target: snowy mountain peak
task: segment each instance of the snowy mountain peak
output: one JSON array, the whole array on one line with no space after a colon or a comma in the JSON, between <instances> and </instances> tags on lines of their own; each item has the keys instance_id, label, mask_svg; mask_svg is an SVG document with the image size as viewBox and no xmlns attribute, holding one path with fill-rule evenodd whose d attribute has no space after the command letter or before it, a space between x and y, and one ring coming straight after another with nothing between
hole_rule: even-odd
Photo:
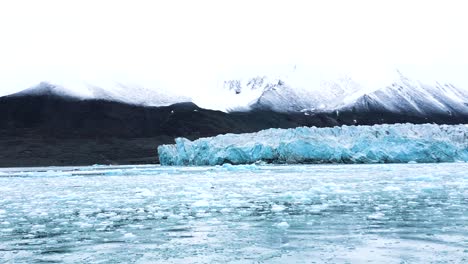
<instances>
[{"instance_id":1,"label":"snowy mountain peak","mask_svg":"<svg viewBox=\"0 0 468 264\"><path fill-rule=\"evenodd\" d=\"M288 78L269 78L264 76L262 77L256 77L244 80L230 80L224 82L224 88L236 92L231 96L250 98L245 103L247 109L267 109L279 112L319 111L326 111L337 107L350 100L348 97L358 96L363 93L359 93L361 87L349 77L345 77L332 81L324 81L317 87L302 88L293 86Z\"/></svg>"},{"instance_id":2,"label":"snowy mountain peak","mask_svg":"<svg viewBox=\"0 0 468 264\"><path fill-rule=\"evenodd\" d=\"M243 80L229 80L224 83L224 88L234 92L231 96L235 98L243 97L249 99L244 102L244 109L266 109L281 112L332 112L337 110L370 111L384 111L398 113L421 115L425 116L433 114L450 115L459 113L468 115L468 91L458 88L451 84L426 84L407 77L401 72L397 70L397 77L389 85L381 87L365 87L348 76L344 76L330 81L322 81L311 87L300 87L301 83L289 78L269 78L265 76L260 76Z\"/></svg>"},{"instance_id":3,"label":"snowy mountain peak","mask_svg":"<svg viewBox=\"0 0 468 264\"><path fill-rule=\"evenodd\" d=\"M105 89L101 87L95 86L89 86L88 89L91 93L93 98L101 99L110 101L114 101L138 105L151 106L165 106L183 102L189 102L193 101L188 97L175 95L165 92L165 93L151 89L146 88L141 86L133 85L126 85L121 83L117 83L112 89Z\"/></svg>"},{"instance_id":4,"label":"snowy mountain peak","mask_svg":"<svg viewBox=\"0 0 468 264\"><path fill-rule=\"evenodd\" d=\"M397 71L399 77L389 85L366 94L349 103L344 106L344 110L349 109L354 109L354 111L375 111L375 110L426 116L433 114L445 115L460 114L468 114L468 92L458 88L451 84L442 84L438 83L432 84L427 84L413 80L405 76L401 72Z\"/></svg>"},{"instance_id":5,"label":"snowy mountain peak","mask_svg":"<svg viewBox=\"0 0 468 264\"><path fill-rule=\"evenodd\" d=\"M192 100L187 97L173 95L169 93L165 93L139 86L133 85L126 85L119 83L115 84L111 87L101 88L103 87L92 85L87 85L79 87L79 89L71 89L58 85L53 84L46 82L42 82L36 86L27 89L11 95L12 97L27 96L55 96L68 98L72 98L80 100L91 100L93 99L111 101L137 105L152 106L165 106L183 102L191 102Z\"/></svg>"},{"instance_id":6,"label":"snowy mountain peak","mask_svg":"<svg viewBox=\"0 0 468 264\"><path fill-rule=\"evenodd\" d=\"M16 96L14 97L23 96L49 96L70 97L78 97L78 94L77 94L71 90L67 89L66 88L59 85L52 84L48 82L41 82L36 86L32 87L11 95L9 96Z\"/></svg>"},{"instance_id":7,"label":"snowy mountain peak","mask_svg":"<svg viewBox=\"0 0 468 264\"><path fill-rule=\"evenodd\" d=\"M257 77L250 78L244 81L242 80L230 80L224 81L224 89L233 91L237 94L246 93L251 90L264 90L262 91L269 90L277 88L276 87L284 85L284 81L280 79L271 79L264 76L255 76Z\"/></svg>"}]
</instances>

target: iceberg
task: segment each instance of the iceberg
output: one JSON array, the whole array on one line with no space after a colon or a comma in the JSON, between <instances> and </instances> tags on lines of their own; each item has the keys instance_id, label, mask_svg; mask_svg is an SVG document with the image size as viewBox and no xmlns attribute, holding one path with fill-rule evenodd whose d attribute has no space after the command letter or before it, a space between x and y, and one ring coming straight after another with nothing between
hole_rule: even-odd
<instances>
[{"instance_id":1,"label":"iceberg","mask_svg":"<svg viewBox=\"0 0 468 264\"><path fill-rule=\"evenodd\" d=\"M269 163L280 164L327 163L409 163L468 162L468 125L400 124L392 125L356 126L347 126L323 128L311 127L301 127L293 129L268 129L255 133L218 135L214 137L202 138L193 141L183 138L176 138L174 145L162 145L157 148L161 165L207 165Z\"/></svg>"}]
</instances>

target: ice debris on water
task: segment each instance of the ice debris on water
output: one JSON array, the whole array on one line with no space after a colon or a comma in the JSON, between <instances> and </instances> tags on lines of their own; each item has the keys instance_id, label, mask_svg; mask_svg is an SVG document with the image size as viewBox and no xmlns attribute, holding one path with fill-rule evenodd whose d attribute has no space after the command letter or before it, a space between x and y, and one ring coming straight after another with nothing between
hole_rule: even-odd
<instances>
[{"instance_id":1,"label":"ice debris on water","mask_svg":"<svg viewBox=\"0 0 468 264\"><path fill-rule=\"evenodd\" d=\"M279 223L276 225L278 228L285 229L289 228L291 226L286 222L283 222Z\"/></svg>"},{"instance_id":2,"label":"ice debris on water","mask_svg":"<svg viewBox=\"0 0 468 264\"><path fill-rule=\"evenodd\" d=\"M281 205L276 205L276 204L272 206L271 211L274 212L280 212L285 210L286 209L285 207Z\"/></svg>"},{"instance_id":3,"label":"ice debris on water","mask_svg":"<svg viewBox=\"0 0 468 264\"><path fill-rule=\"evenodd\" d=\"M313 163L422 163L445 162L468 162L468 125L402 124L392 125L352 126L330 127L332 128L303 127L292 129L268 129L256 133L219 135L215 137L203 138L193 141L183 138L177 138L174 145L163 145L158 147L159 158L162 165L197 165L248 164L263 162L282 164Z\"/></svg>"},{"instance_id":4,"label":"ice debris on water","mask_svg":"<svg viewBox=\"0 0 468 264\"><path fill-rule=\"evenodd\" d=\"M375 212L377 213L372 214L367 217L367 219L372 220L379 220L384 218L385 216L385 214L379 212Z\"/></svg>"},{"instance_id":5,"label":"ice debris on water","mask_svg":"<svg viewBox=\"0 0 468 264\"><path fill-rule=\"evenodd\" d=\"M195 202L194 202L192 206L197 207L207 207L209 206L209 202L205 200L199 200Z\"/></svg>"},{"instance_id":6,"label":"ice debris on water","mask_svg":"<svg viewBox=\"0 0 468 264\"><path fill-rule=\"evenodd\" d=\"M125 233L123 236L123 238L128 239L134 239L136 236L134 234L130 233Z\"/></svg>"}]
</instances>

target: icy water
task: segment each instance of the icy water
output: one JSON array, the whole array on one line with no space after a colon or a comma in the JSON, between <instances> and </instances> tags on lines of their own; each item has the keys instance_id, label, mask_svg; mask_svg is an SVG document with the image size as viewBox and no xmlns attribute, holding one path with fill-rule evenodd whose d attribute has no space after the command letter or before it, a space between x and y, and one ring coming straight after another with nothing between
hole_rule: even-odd
<instances>
[{"instance_id":1,"label":"icy water","mask_svg":"<svg viewBox=\"0 0 468 264\"><path fill-rule=\"evenodd\" d=\"M106 166L54 168L0 169L0 263L274 263L468 263L468 163L448 164L339 165L281 166L235 166L213 167Z\"/></svg>"}]
</instances>

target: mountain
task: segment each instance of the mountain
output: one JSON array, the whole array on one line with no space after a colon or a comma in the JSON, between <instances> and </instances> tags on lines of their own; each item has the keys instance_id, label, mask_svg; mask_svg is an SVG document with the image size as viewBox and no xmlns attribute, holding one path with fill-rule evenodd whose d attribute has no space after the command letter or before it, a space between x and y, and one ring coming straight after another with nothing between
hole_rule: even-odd
<instances>
[{"instance_id":1,"label":"mountain","mask_svg":"<svg viewBox=\"0 0 468 264\"><path fill-rule=\"evenodd\" d=\"M264 109L280 112L328 112L336 110L364 93L364 89L359 84L348 77L343 77L333 81L324 81L320 83L319 88L315 90L300 88L290 84L287 79L275 78L270 78L263 76L261 77L256 77L244 80L230 80L225 82L224 89L230 90L235 92L231 97L238 97L243 96L250 99L244 101L245 105L234 110L244 109L246 111L254 109ZM247 94L251 96L244 96Z\"/></svg>"},{"instance_id":2,"label":"mountain","mask_svg":"<svg viewBox=\"0 0 468 264\"><path fill-rule=\"evenodd\" d=\"M450 84L443 84L437 83L433 85L424 84L420 82L414 81L400 74L400 79L388 86L370 93L364 95L358 98L354 101L340 108L339 110L350 110L360 112L389 111L387 112L409 114L417 116L429 117L433 115L462 116L468 117L468 91L462 90Z\"/></svg>"},{"instance_id":3,"label":"mountain","mask_svg":"<svg viewBox=\"0 0 468 264\"><path fill-rule=\"evenodd\" d=\"M252 109L268 109L279 112L325 112L334 111L350 98L357 96L360 91L360 85L348 78L341 78L334 81L322 82L320 89L313 90L309 90L293 87L282 80L277 81L264 87L261 96L250 105Z\"/></svg>"},{"instance_id":4,"label":"mountain","mask_svg":"<svg viewBox=\"0 0 468 264\"><path fill-rule=\"evenodd\" d=\"M118 83L109 88L105 89L98 86L90 85L83 87L78 91L74 90L58 85L52 84L47 82L43 82L38 85L8 96L8 97L29 96L54 96L78 100L101 100L125 103L130 104L148 106L168 106L176 103L191 102L190 98L182 96L178 96L167 93L160 92L135 85L130 86Z\"/></svg>"},{"instance_id":5,"label":"mountain","mask_svg":"<svg viewBox=\"0 0 468 264\"><path fill-rule=\"evenodd\" d=\"M89 90L91 90L92 98L96 99L100 99L125 103L148 106L166 106L178 103L191 102L191 98L183 96L179 96L171 94L166 92L164 93L142 87L141 86L133 85L132 86L121 84L117 84L111 89L104 89L100 87L94 86L90 86Z\"/></svg>"},{"instance_id":6,"label":"mountain","mask_svg":"<svg viewBox=\"0 0 468 264\"><path fill-rule=\"evenodd\" d=\"M258 109L289 113L294 112L320 113L343 112L350 111L367 113L382 112L423 117L430 117L430 115L468 117L468 91L458 88L453 85L436 83L431 85L411 80L400 73L398 78L390 85L369 91L348 77L341 78L334 81L322 82L318 89L303 89L294 87L282 79L269 79L265 77L256 77L243 82L239 80L232 80L228 82L228 89L236 91L232 96L238 96L253 90L257 91L258 96L247 103L246 110ZM468 119L464 119L466 123Z\"/></svg>"},{"instance_id":7,"label":"mountain","mask_svg":"<svg viewBox=\"0 0 468 264\"><path fill-rule=\"evenodd\" d=\"M9 98L29 96L54 96L72 99L87 98L81 94L80 94L75 91L70 90L58 85L54 85L50 83L46 82L42 82L35 86L29 88L13 94L5 96L5 98Z\"/></svg>"}]
</instances>

